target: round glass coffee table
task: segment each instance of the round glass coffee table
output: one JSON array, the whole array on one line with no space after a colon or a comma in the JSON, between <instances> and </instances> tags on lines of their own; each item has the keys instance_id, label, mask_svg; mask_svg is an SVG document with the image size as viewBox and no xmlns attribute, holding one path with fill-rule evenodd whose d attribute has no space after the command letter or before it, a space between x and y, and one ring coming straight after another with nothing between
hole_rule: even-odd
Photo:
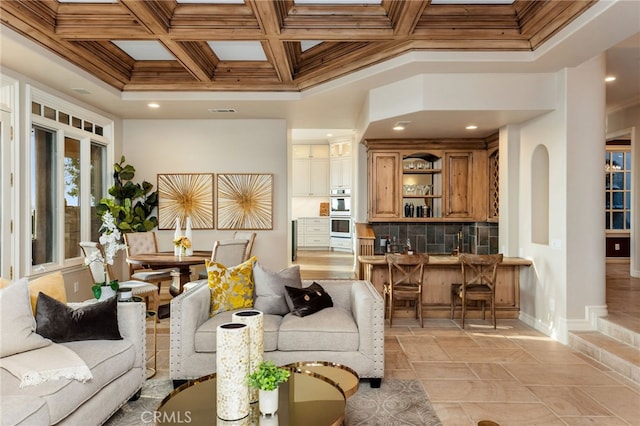
<instances>
[{"instance_id":1,"label":"round glass coffee table","mask_svg":"<svg viewBox=\"0 0 640 426\"><path fill-rule=\"evenodd\" d=\"M279 386L279 408L276 416L261 417L257 403L251 404L251 410L248 416L238 421L226 422L217 418L216 399L216 373L186 383L176 389L163 400L156 411L154 420L160 425L183 425L187 422L197 425L245 425L272 424L282 426L290 425L321 426L342 425L345 419L346 396L341 387L331 379L309 371L301 371L292 367L286 367L293 371L288 381Z\"/></svg>"},{"instance_id":2,"label":"round glass coffee table","mask_svg":"<svg viewBox=\"0 0 640 426\"><path fill-rule=\"evenodd\" d=\"M359 377L357 373L349 367L336 363L324 361L302 361L283 366L298 372L307 372L314 373L327 378L336 383L342 390L347 398L351 397L358 390L359 384Z\"/></svg>"}]
</instances>

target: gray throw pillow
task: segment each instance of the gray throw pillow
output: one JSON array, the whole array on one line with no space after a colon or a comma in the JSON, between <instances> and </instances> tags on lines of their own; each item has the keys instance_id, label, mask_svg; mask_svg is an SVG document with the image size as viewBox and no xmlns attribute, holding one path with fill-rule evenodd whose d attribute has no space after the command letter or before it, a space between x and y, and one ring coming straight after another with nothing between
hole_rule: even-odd
<instances>
[{"instance_id":1,"label":"gray throw pillow","mask_svg":"<svg viewBox=\"0 0 640 426\"><path fill-rule=\"evenodd\" d=\"M301 288L302 284L299 265L295 265L278 272L272 272L263 267L260 263L256 262L253 269L255 293L254 309L261 311L265 314L283 315L287 314L290 310L285 299L285 286L297 288Z\"/></svg>"}]
</instances>

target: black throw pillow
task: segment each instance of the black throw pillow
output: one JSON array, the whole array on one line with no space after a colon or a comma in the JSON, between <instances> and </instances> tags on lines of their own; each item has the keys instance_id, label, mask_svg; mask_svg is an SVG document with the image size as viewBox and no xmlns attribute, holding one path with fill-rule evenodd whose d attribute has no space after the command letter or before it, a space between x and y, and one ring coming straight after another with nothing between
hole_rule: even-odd
<instances>
[{"instance_id":1,"label":"black throw pillow","mask_svg":"<svg viewBox=\"0 0 640 426\"><path fill-rule=\"evenodd\" d=\"M298 288L287 286L285 287L288 298L291 302L292 307L291 312L295 315L302 317L315 313L325 308L332 307L333 303L331 296L327 293L325 291L320 284L315 282L307 288Z\"/></svg>"},{"instance_id":2,"label":"black throw pillow","mask_svg":"<svg viewBox=\"0 0 640 426\"><path fill-rule=\"evenodd\" d=\"M117 314L117 300L116 295L104 301L91 304L75 309L41 292L38 295L36 307L36 333L57 343L86 340L121 340L122 338L119 332Z\"/></svg>"}]
</instances>

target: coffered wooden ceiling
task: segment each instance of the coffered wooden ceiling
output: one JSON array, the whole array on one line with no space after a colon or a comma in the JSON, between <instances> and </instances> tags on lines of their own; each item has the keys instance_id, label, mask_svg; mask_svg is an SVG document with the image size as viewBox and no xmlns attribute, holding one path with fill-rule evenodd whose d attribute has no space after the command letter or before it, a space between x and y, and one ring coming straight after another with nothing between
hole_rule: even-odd
<instances>
[{"instance_id":1,"label":"coffered wooden ceiling","mask_svg":"<svg viewBox=\"0 0 640 426\"><path fill-rule=\"evenodd\" d=\"M170 0L122 0L105 3L59 2L55 0L1 0L0 15L3 23L122 91L301 91L404 53L415 50L532 51L590 7L595 1L490 1L464 5L454 0L383 0L376 2L335 1L249 0L235 4L210 1L193 3ZM223 60L212 46L215 41L252 41L261 47L266 60ZM168 51L169 60L136 60L115 44L124 41L156 41Z\"/></svg>"}]
</instances>

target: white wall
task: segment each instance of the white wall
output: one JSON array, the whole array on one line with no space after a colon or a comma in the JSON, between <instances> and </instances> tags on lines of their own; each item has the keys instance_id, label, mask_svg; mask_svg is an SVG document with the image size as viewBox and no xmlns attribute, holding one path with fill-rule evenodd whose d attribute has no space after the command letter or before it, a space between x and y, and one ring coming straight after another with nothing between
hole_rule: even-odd
<instances>
[{"instance_id":1,"label":"white wall","mask_svg":"<svg viewBox=\"0 0 640 426\"><path fill-rule=\"evenodd\" d=\"M285 120L124 120L123 135L123 152L128 163L136 168L136 181L148 180L157 188L157 173L274 173L273 215L273 230L258 230L253 252L261 263L271 270L279 270L286 267L290 258L288 198L287 185L287 130ZM194 230L193 242L195 250L211 250L214 240L232 237L233 231ZM172 250L173 230L157 231L161 250Z\"/></svg>"},{"instance_id":2,"label":"white wall","mask_svg":"<svg viewBox=\"0 0 640 426\"><path fill-rule=\"evenodd\" d=\"M521 318L546 333L565 342L567 329L590 328L591 315L606 313L604 294L605 285L604 266L604 224L602 218L602 176L597 173L601 168L604 151L603 141L604 127L604 70L602 58L598 57L575 68L562 70L557 73L557 110L523 124L520 128L520 161L519 240L521 255L534 260L533 270L523 273L523 284L521 288ZM549 244L534 244L531 239L531 225L534 214L546 214L536 210L531 201L532 178L535 174L531 167L532 153L539 144L545 145L549 154Z\"/></svg>"}]
</instances>

